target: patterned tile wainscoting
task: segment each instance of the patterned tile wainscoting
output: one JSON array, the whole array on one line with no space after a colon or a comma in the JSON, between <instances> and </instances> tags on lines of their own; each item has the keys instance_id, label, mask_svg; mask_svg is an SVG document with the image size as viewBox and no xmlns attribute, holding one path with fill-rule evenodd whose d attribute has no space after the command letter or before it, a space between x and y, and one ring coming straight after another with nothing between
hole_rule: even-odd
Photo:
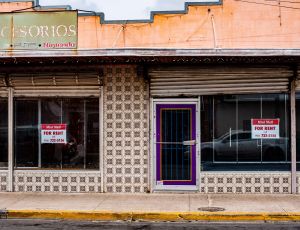
<instances>
[{"instance_id":1,"label":"patterned tile wainscoting","mask_svg":"<svg viewBox=\"0 0 300 230\"><path fill-rule=\"evenodd\" d=\"M142 193L148 191L148 143L149 139L148 130L148 115L149 107L148 84L143 77L138 77L136 67L134 66L106 66L104 72L104 163L104 192L131 193Z\"/></svg>"},{"instance_id":2,"label":"patterned tile wainscoting","mask_svg":"<svg viewBox=\"0 0 300 230\"><path fill-rule=\"evenodd\" d=\"M202 172L200 181L202 193L234 193L249 194L253 193L260 194L287 194L291 192L291 174L287 172ZM298 177L298 188L300 183L300 179Z\"/></svg>"},{"instance_id":3,"label":"patterned tile wainscoting","mask_svg":"<svg viewBox=\"0 0 300 230\"><path fill-rule=\"evenodd\" d=\"M59 192L74 193L79 192L83 193L87 192L92 193L101 191L101 179L100 172L94 171L38 171L31 170L25 171L15 171L14 182L14 191L19 192Z\"/></svg>"},{"instance_id":4,"label":"patterned tile wainscoting","mask_svg":"<svg viewBox=\"0 0 300 230\"><path fill-rule=\"evenodd\" d=\"M297 176L297 193L300 194L300 173L298 173Z\"/></svg>"},{"instance_id":5,"label":"patterned tile wainscoting","mask_svg":"<svg viewBox=\"0 0 300 230\"><path fill-rule=\"evenodd\" d=\"M8 181L8 172L6 171L0 171L0 192L5 192L7 191Z\"/></svg>"}]
</instances>

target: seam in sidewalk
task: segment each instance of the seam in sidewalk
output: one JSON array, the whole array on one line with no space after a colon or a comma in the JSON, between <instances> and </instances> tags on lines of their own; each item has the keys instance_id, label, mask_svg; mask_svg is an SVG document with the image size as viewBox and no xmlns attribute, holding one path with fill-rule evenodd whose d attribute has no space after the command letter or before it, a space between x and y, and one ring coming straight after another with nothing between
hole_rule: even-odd
<instances>
[{"instance_id":1,"label":"seam in sidewalk","mask_svg":"<svg viewBox=\"0 0 300 230\"><path fill-rule=\"evenodd\" d=\"M93 210L95 210L93 211L98 210L96 209L106 201L110 199L111 198L106 199L105 196L97 205Z\"/></svg>"}]
</instances>

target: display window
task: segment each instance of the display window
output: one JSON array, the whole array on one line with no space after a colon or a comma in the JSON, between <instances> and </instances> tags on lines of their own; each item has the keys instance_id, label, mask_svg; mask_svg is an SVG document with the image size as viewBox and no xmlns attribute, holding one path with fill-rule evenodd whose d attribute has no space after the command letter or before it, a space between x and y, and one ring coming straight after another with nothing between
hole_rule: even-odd
<instances>
[{"instance_id":1,"label":"display window","mask_svg":"<svg viewBox=\"0 0 300 230\"><path fill-rule=\"evenodd\" d=\"M7 168L8 166L8 103L7 99L0 99L0 168Z\"/></svg>"},{"instance_id":2,"label":"display window","mask_svg":"<svg viewBox=\"0 0 300 230\"><path fill-rule=\"evenodd\" d=\"M18 98L14 100L14 134L15 144L14 148L15 164L16 168L29 168L56 169L99 169L99 99L95 98L40 98L38 99Z\"/></svg>"},{"instance_id":3,"label":"display window","mask_svg":"<svg viewBox=\"0 0 300 230\"><path fill-rule=\"evenodd\" d=\"M287 94L254 94L252 95L236 95L206 96L202 98L201 121L201 160L203 170L290 170L290 154L289 121L289 99Z\"/></svg>"}]
</instances>

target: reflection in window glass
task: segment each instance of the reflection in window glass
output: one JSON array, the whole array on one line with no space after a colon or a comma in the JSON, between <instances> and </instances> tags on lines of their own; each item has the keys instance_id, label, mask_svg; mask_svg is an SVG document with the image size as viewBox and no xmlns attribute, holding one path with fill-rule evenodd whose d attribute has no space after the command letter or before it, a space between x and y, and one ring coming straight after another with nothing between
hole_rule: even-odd
<instances>
[{"instance_id":1,"label":"reflection in window glass","mask_svg":"<svg viewBox=\"0 0 300 230\"><path fill-rule=\"evenodd\" d=\"M61 100L59 99L45 99L41 100L41 123L44 124L57 124L61 123L62 109L61 104Z\"/></svg>"},{"instance_id":2,"label":"reflection in window glass","mask_svg":"<svg viewBox=\"0 0 300 230\"><path fill-rule=\"evenodd\" d=\"M238 116L236 129L239 135L248 135L249 139L237 139L238 146L237 151L237 161L241 161L245 162L250 161L261 161L261 140L255 140L251 138L251 119L256 118L261 118L261 95L238 95L237 100L238 106L236 110ZM267 118L274 118L272 116Z\"/></svg>"},{"instance_id":3,"label":"reflection in window glass","mask_svg":"<svg viewBox=\"0 0 300 230\"><path fill-rule=\"evenodd\" d=\"M8 165L8 107L7 100L5 99L0 99L0 168L9 166Z\"/></svg>"},{"instance_id":4,"label":"reflection in window glass","mask_svg":"<svg viewBox=\"0 0 300 230\"><path fill-rule=\"evenodd\" d=\"M235 168L251 170L262 169L276 170L281 169L288 170L290 158L289 141L289 135L288 96L285 94L264 94L260 95L234 95L212 96L207 96L202 98L201 121L201 152L202 168L207 170L217 168L224 170L229 169L233 164ZM280 119L280 123L279 127L280 135L280 139L252 139L251 130L251 119ZM257 166L253 167L254 163Z\"/></svg>"},{"instance_id":5,"label":"reflection in window glass","mask_svg":"<svg viewBox=\"0 0 300 230\"><path fill-rule=\"evenodd\" d=\"M228 96L226 97L217 97L213 98L214 110L215 119L214 120L214 132L213 134L215 138L213 149L214 147L214 161L235 161L236 159L237 142L233 141L232 138L234 138L236 122L236 111L237 103L236 96Z\"/></svg>"},{"instance_id":6,"label":"reflection in window glass","mask_svg":"<svg viewBox=\"0 0 300 230\"><path fill-rule=\"evenodd\" d=\"M291 156L289 146L289 121L288 102L286 99L286 95L281 94L276 96L269 95L265 95L262 99L262 118L280 118L279 132L280 138L278 139L263 139L261 143L262 145L262 160L271 162L274 161L286 162L291 160Z\"/></svg>"},{"instance_id":7,"label":"reflection in window glass","mask_svg":"<svg viewBox=\"0 0 300 230\"><path fill-rule=\"evenodd\" d=\"M85 121L84 118L85 114L84 109L85 111L85 103L83 100L73 99L64 99L62 102L62 106L63 110L62 115L62 122L67 124L67 138L68 142L63 150L63 154L62 163L64 167L69 167L84 168L85 150L85 129L84 125Z\"/></svg>"},{"instance_id":8,"label":"reflection in window glass","mask_svg":"<svg viewBox=\"0 0 300 230\"><path fill-rule=\"evenodd\" d=\"M64 99L54 98L52 99L18 100L15 103L15 108L20 110L22 106L32 107L32 109L23 110L27 118L26 122L21 120L20 115L16 115L16 159L18 167L36 167L41 166L42 168L55 169L95 169L99 168L99 103L98 99L78 99L80 98ZM67 124L67 144L50 144L40 143L40 124ZM33 143L34 149L27 147L27 143ZM29 117L33 118L30 121Z\"/></svg>"}]
</instances>

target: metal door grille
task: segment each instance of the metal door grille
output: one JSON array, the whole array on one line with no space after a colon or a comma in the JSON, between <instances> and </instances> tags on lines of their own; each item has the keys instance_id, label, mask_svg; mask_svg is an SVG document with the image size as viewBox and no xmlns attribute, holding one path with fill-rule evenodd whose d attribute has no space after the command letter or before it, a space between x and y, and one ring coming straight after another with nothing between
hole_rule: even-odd
<instances>
[{"instance_id":1,"label":"metal door grille","mask_svg":"<svg viewBox=\"0 0 300 230\"><path fill-rule=\"evenodd\" d=\"M191 147L183 144L185 140L191 140L191 111L188 109L162 109L161 112L162 116L161 129L161 138L162 142L160 143L161 147L161 162L162 176L161 180L172 180L170 181L187 180L185 181L191 180Z\"/></svg>"}]
</instances>

